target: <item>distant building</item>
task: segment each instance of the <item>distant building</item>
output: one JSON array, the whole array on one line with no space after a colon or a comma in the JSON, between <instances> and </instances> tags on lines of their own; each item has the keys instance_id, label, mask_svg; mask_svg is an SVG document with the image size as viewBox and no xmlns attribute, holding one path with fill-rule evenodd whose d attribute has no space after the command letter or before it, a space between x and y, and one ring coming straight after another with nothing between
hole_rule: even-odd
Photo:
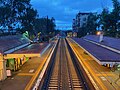
<instances>
[{"instance_id":1,"label":"distant building","mask_svg":"<svg viewBox=\"0 0 120 90\"><path fill-rule=\"evenodd\" d=\"M67 37L73 37L73 33L72 32L68 32L67 35Z\"/></svg>"},{"instance_id":2,"label":"distant building","mask_svg":"<svg viewBox=\"0 0 120 90\"><path fill-rule=\"evenodd\" d=\"M75 20L74 18L73 21L72 28L74 32L78 32L80 28L84 26L86 24L87 20L88 17L90 13L83 13L79 12L76 16Z\"/></svg>"},{"instance_id":3,"label":"distant building","mask_svg":"<svg viewBox=\"0 0 120 90\"><path fill-rule=\"evenodd\" d=\"M78 30L76 28L76 19L73 19L72 26L73 31L74 31Z\"/></svg>"}]
</instances>

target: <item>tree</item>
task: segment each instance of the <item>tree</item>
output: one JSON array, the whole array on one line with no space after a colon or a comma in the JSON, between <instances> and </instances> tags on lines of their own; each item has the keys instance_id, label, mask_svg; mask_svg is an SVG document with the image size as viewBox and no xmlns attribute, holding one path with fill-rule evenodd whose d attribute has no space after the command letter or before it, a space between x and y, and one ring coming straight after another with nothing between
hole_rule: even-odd
<instances>
[{"instance_id":1,"label":"tree","mask_svg":"<svg viewBox=\"0 0 120 90\"><path fill-rule=\"evenodd\" d=\"M113 4L113 8L112 12L109 12L108 9L103 9L103 11L102 11L100 19L101 19L101 23L103 26L103 30L105 34L105 35L113 37L119 36L119 31L116 30L119 30L119 26L120 16L120 2L117 1L119 0L112 0Z\"/></svg>"},{"instance_id":2,"label":"tree","mask_svg":"<svg viewBox=\"0 0 120 90\"><path fill-rule=\"evenodd\" d=\"M99 17L96 13L90 13L87 20L86 24L85 28L86 26L86 33L93 34L97 33L96 32L96 29L98 25L97 21Z\"/></svg>"},{"instance_id":3,"label":"tree","mask_svg":"<svg viewBox=\"0 0 120 90\"><path fill-rule=\"evenodd\" d=\"M52 34L55 30L55 25L56 27L55 23L55 19L54 18L48 19L50 18L37 18L35 21L35 30L38 34L40 31L43 35L47 34L46 35L50 34L50 31ZM49 28L48 29L48 27L49 27Z\"/></svg>"},{"instance_id":4,"label":"tree","mask_svg":"<svg viewBox=\"0 0 120 90\"><path fill-rule=\"evenodd\" d=\"M13 29L18 30L22 33L23 33L27 30L29 32L33 32L34 20L35 19L37 15L37 11L33 9L30 3L30 0L0 0L0 13L1 11L0 17L0 21L1 29L4 33L5 29L9 31L7 32L12 32Z\"/></svg>"},{"instance_id":5,"label":"tree","mask_svg":"<svg viewBox=\"0 0 120 90\"><path fill-rule=\"evenodd\" d=\"M55 34L55 19L52 17L50 20L47 15L47 18L37 18L35 21L35 30L34 30L37 34L36 35L38 39L39 37L40 41L44 41L46 37L47 40L49 40L49 38L53 37Z\"/></svg>"},{"instance_id":6,"label":"tree","mask_svg":"<svg viewBox=\"0 0 120 90\"><path fill-rule=\"evenodd\" d=\"M120 16L120 2L117 0L112 0L113 4L113 8L114 7L111 13L111 20L112 18L111 22L112 20L111 25L111 32L115 32L111 34L114 34L111 36L115 37L120 35L118 35L119 33L120 32L116 30L119 30L119 26Z\"/></svg>"},{"instance_id":7,"label":"tree","mask_svg":"<svg viewBox=\"0 0 120 90\"><path fill-rule=\"evenodd\" d=\"M86 19L85 20L82 26L82 27L79 28L78 33L78 37L82 37L88 34L95 34L96 33L96 29L97 25L98 15L95 13L90 13Z\"/></svg>"},{"instance_id":8,"label":"tree","mask_svg":"<svg viewBox=\"0 0 120 90\"><path fill-rule=\"evenodd\" d=\"M120 12L120 2L117 0L112 0L113 4L113 8L114 7L112 12L110 13L113 14L114 17L113 17L116 23L119 19L120 21L120 16L119 18L120 14L119 16Z\"/></svg>"},{"instance_id":9,"label":"tree","mask_svg":"<svg viewBox=\"0 0 120 90\"><path fill-rule=\"evenodd\" d=\"M110 16L109 12L107 8L104 8L100 16L100 25L101 23L103 27L102 28L102 29L104 32L106 34L110 26L110 21L111 23Z\"/></svg>"},{"instance_id":10,"label":"tree","mask_svg":"<svg viewBox=\"0 0 120 90\"><path fill-rule=\"evenodd\" d=\"M32 8L26 8L26 13L18 19L22 21L21 22L22 29L20 29L20 33L21 31L22 33L26 31L27 31L31 34L36 32L34 32L34 25L35 27L34 23L35 25L35 20L37 15L37 11Z\"/></svg>"},{"instance_id":11,"label":"tree","mask_svg":"<svg viewBox=\"0 0 120 90\"><path fill-rule=\"evenodd\" d=\"M6 7L2 6L0 8L0 23L1 29L0 29L2 32L3 34L4 32L4 27L5 29L7 25L8 27L9 22L9 18L11 11L11 10L8 5Z\"/></svg>"},{"instance_id":12,"label":"tree","mask_svg":"<svg viewBox=\"0 0 120 90\"><path fill-rule=\"evenodd\" d=\"M55 19L53 17L50 19L48 19L48 28L49 26L47 33L49 33L49 34L53 32L54 32L56 26L55 23Z\"/></svg>"},{"instance_id":13,"label":"tree","mask_svg":"<svg viewBox=\"0 0 120 90\"><path fill-rule=\"evenodd\" d=\"M45 34L47 29L46 28L46 23L47 23L45 18L37 18L35 21L35 29L36 33L39 33L40 32L44 35Z\"/></svg>"}]
</instances>

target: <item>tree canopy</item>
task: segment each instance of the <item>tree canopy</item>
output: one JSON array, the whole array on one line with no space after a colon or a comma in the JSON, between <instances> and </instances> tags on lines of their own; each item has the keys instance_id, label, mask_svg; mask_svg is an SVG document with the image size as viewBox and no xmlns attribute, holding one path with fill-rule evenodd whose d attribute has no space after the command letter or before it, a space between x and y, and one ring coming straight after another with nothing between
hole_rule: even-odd
<instances>
[{"instance_id":1,"label":"tree canopy","mask_svg":"<svg viewBox=\"0 0 120 90\"><path fill-rule=\"evenodd\" d=\"M30 3L30 0L0 0L0 33L5 34L3 33L7 33L6 32L10 34L15 32L20 33L26 33L24 32L28 31L29 36L35 36L38 34L36 33L42 32L44 34L49 34L49 33L54 31L55 29L55 21L54 23L55 19L53 18L49 19L48 17L46 18L39 18L38 15L37 10L34 9Z\"/></svg>"},{"instance_id":2,"label":"tree canopy","mask_svg":"<svg viewBox=\"0 0 120 90\"><path fill-rule=\"evenodd\" d=\"M119 35L120 29L119 25L120 23L120 2L117 0L112 0L113 4L113 8L112 12L108 12L110 11L107 9L103 9L102 13L101 14L101 18L100 16L101 20L101 24L103 25L103 30L105 34L105 35L113 37L120 37L120 33Z\"/></svg>"},{"instance_id":3,"label":"tree canopy","mask_svg":"<svg viewBox=\"0 0 120 90\"><path fill-rule=\"evenodd\" d=\"M82 29L81 27L78 32L79 37L81 37L87 35L87 33L91 34L95 34L96 33L96 29L97 27L100 31L100 26L102 30L103 30L104 34L105 35L113 37L120 37L120 2L117 0L112 0L113 6L113 10L110 12L108 8L103 8L102 13L100 14L90 13L88 16L87 21L84 25L83 23Z\"/></svg>"}]
</instances>

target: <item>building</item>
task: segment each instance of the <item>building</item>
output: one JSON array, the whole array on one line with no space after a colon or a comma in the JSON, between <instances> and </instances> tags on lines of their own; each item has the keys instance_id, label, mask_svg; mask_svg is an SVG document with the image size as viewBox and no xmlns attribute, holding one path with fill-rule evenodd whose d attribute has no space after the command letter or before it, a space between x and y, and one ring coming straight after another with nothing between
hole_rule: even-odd
<instances>
[{"instance_id":1,"label":"building","mask_svg":"<svg viewBox=\"0 0 120 90\"><path fill-rule=\"evenodd\" d=\"M88 17L90 13L83 13L79 12L76 16L75 20L74 18L73 21L72 28L74 32L78 32L80 28L81 28L86 24L87 20Z\"/></svg>"}]
</instances>

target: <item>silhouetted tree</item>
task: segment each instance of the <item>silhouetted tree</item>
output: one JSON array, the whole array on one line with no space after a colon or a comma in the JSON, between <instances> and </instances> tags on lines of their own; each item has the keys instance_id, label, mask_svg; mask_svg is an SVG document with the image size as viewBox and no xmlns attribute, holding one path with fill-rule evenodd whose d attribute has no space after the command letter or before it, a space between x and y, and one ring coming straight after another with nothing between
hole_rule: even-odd
<instances>
[{"instance_id":1,"label":"silhouetted tree","mask_svg":"<svg viewBox=\"0 0 120 90\"><path fill-rule=\"evenodd\" d=\"M90 13L87 20L85 28L86 29L86 33L93 34L97 33L96 32L96 29L98 25L97 19L98 21L98 15L95 13Z\"/></svg>"},{"instance_id":2,"label":"silhouetted tree","mask_svg":"<svg viewBox=\"0 0 120 90\"><path fill-rule=\"evenodd\" d=\"M113 37L120 36L119 33L119 28L120 14L120 2L117 0L112 0L113 4L113 8L112 12L109 12L108 9L103 9L103 11L102 11L100 19L101 19L101 23L103 26L103 30L105 34L105 35Z\"/></svg>"},{"instance_id":3,"label":"silhouetted tree","mask_svg":"<svg viewBox=\"0 0 120 90\"><path fill-rule=\"evenodd\" d=\"M102 25L103 26L102 29L104 31L105 35L108 30L110 26L110 14L108 10L109 9L106 9L104 8L100 16L100 22Z\"/></svg>"},{"instance_id":4,"label":"silhouetted tree","mask_svg":"<svg viewBox=\"0 0 120 90\"><path fill-rule=\"evenodd\" d=\"M28 32L32 32L34 23L34 19L35 19L37 15L37 11L33 9L30 3L30 0L0 0L0 23L1 27L0 27L3 32L4 32L5 29L9 31L7 32L12 32L13 29L19 30L22 33L26 31L27 30Z\"/></svg>"},{"instance_id":5,"label":"silhouetted tree","mask_svg":"<svg viewBox=\"0 0 120 90\"><path fill-rule=\"evenodd\" d=\"M118 34L119 30L118 32L119 28L120 14L120 2L117 0L112 0L113 4L113 9L111 13L111 24L110 22L111 26L111 30L110 33L111 31L110 36L111 36L115 37L120 35L118 35L119 33Z\"/></svg>"},{"instance_id":6,"label":"silhouetted tree","mask_svg":"<svg viewBox=\"0 0 120 90\"><path fill-rule=\"evenodd\" d=\"M56 27L55 23L55 19L53 18L50 19L46 18L39 18L35 20L35 30L38 34L40 31L43 35L47 34L45 35L52 34L55 30L55 25Z\"/></svg>"},{"instance_id":7,"label":"silhouetted tree","mask_svg":"<svg viewBox=\"0 0 120 90\"><path fill-rule=\"evenodd\" d=\"M31 33L34 33L34 28L35 20L37 15L37 11L32 8L26 8L26 13L18 19L22 20L21 21L21 25L22 27L21 32L29 31L27 32Z\"/></svg>"}]
</instances>

